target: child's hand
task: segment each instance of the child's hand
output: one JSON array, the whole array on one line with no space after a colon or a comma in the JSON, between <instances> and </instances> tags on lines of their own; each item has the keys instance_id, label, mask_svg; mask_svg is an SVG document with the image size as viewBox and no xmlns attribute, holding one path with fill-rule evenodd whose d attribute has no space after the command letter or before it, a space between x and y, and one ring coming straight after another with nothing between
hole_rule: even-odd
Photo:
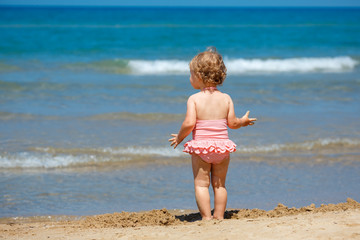
<instances>
[{"instance_id":1,"label":"child's hand","mask_svg":"<svg viewBox=\"0 0 360 240\"><path fill-rule=\"evenodd\" d=\"M177 142L177 138L178 134L172 134L170 135L174 137L172 138L171 138L167 141L171 142L171 146L175 145L174 146L174 149L178 146L179 142Z\"/></svg>"},{"instance_id":2,"label":"child's hand","mask_svg":"<svg viewBox=\"0 0 360 240\"><path fill-rule=\"evenodd\" d=\"M241 118L242 122L242 126L245 127L249 125L254 125L254 121L258 120L255 118L249 118L249 115L250 111L247 111L245 115Z\"/></svg>"}]
</instances>

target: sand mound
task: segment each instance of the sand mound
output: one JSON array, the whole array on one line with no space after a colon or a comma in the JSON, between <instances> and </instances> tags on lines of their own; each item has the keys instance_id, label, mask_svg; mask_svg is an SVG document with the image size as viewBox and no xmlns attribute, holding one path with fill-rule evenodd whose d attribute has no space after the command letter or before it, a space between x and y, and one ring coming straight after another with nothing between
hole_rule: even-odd
<instances>
[{"instance_id":1,"label":"sand mound","mask_svg":"<svg viewBox=\"0 0 360 240\"><path fill-rule=\"evenodd\" d=\"M163 209L161 210L154 210L146 212L134 213L125 212L109 214L99 215L86 217L86 218L80 221L80 222L83 227L96 228L119 227L136 227L141 226L164 225L170 225L180 221L169 213L167 209Z\"/></svg>"},{"instance_id":2,"label":"sand mound","mask_svg":"<svg viewBox=\"0 0 360 240\"><path fill-rule=\"evenodd\" d=\"M118 213L90 216L80 220L80 226L87 228L97 228L120 227L128 227L151 226L157 225L160 226L182 224L186 222L192 222L201 220L201 217L199 213L194 213L182 215L171 215L167 209L160 210L154 210L145 212L135 213L124 212ZM297 208L293 207L289 208L280 203L273 210L267 211L259 209L250 209L230 210L225 212L225 218L228 219L256 218L261 217L268 217L270 218L286 216L312 212L315 213L321 212L342 211L353 209L360 209L360 203L352 199L348 198L346 203L322 205L316 209L315 203L305 207Z\"/></svg>"},{"instance_id":3,"label":"sand mound","mask_svg":"<svg viewBox=\"0 0 360 240\"><path fill-rule=\"evenodd\" d=\"M273 210L267 211L256 209L248 210L250 209L233 210L229 218L237 219L246 218L269 217L279 217L299 214L309 212L315 212L315 213L319 212L340 211L344 211L350 209L360 209L360 203L348 197L347 202L343 203L335 204L330 204L326 205L322 204L320 207L316 208L315 203L305 207L297 208L294 207L290 208L280 203Z\"/></svg>"}]
</instances>

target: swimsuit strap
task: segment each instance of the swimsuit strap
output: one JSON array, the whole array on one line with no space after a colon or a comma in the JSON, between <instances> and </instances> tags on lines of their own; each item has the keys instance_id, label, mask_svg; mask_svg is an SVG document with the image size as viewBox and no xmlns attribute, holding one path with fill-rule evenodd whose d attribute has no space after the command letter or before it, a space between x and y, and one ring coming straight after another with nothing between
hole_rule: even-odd
<instances>
[{"instance_id":1,"label":"swimsuit strap","mask_svg":"<svg viewBox=\"0 0 360 240\"><path fill-rule=\"evenodd\" d=\"M218 90L217 87L205 87L205 89L204 87L202 91L207 91L205 90L213 91L217 91Z\"/></svg>"}]
</instances>

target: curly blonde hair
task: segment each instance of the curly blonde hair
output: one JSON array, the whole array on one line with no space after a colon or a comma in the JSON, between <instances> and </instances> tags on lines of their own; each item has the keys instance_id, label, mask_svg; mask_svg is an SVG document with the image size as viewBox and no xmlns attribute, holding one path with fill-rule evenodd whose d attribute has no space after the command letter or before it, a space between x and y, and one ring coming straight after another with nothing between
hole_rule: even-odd
<instances>
[{"instance_id":1,"label":"curly blonde hair","mask_svg":"<svg viewBox=\"0 0 360 240\"><path fill-rule=\"evenodd\" d=\"M222 56L218 53L214 47L206 49L208 50L200 53L194 57L191 61L189 65L191 71L198 77L202 80L204 84L209 85L221 85L224 81L226 77L226 72L227 70L223 61Z\"/></svg>"}]
</instances>

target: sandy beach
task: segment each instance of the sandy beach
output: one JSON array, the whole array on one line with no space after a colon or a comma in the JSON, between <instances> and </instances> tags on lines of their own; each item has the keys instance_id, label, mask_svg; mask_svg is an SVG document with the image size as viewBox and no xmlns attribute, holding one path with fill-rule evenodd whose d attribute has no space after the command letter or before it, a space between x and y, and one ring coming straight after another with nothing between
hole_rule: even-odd
<instances>
[{"instance_id":1,"label":"sandy beach","mask_svg":"<svg viewBox=\"0 0 360 240\"><path fill-rule=\"evenodd\" d=\"M0 230L0 239L360 239L360 203L348 198L345 203L322 205L317 207L313 204L300 208L289 208L281 204L269 211L254 209L241 209L227 210L225 220L200 221L198 212L192 212L169 211L165 209L134 213L127 212L90 216L71 220L72 217L48 217L14 218L1 219Z\"/></svg>"},{"instance_id":2,"label":"sandy beach","mask_svg":"<svg viewBox=\"0 0 360 240\"><path fill-rule=\"evenodd\" d=\"M103 7L103 1L94 6L74 7L64 5L66 1L45 1L46 5L61 2L60 6L4 6L5 0L0 2L0 144L0 239L256 239L360 239L360 33L360 7L321 7L253 7L209 7L207 2L196 7ZM183 144L192 139L190 133L174 151L168 141L172 133L177 133L186 115L188 97L200 92L190 84L189 60L210 46L214 46L223 57L227 70L226 80L218 90L231 96L237 117L241 117L249 110L250 116L258 119L255 126L228 130L228 136L238 147L232 154L226 182L228 196L225 220L201 221L194 196L194 180L190 155L183 152Z\"/></svg>"}]
</instances>

